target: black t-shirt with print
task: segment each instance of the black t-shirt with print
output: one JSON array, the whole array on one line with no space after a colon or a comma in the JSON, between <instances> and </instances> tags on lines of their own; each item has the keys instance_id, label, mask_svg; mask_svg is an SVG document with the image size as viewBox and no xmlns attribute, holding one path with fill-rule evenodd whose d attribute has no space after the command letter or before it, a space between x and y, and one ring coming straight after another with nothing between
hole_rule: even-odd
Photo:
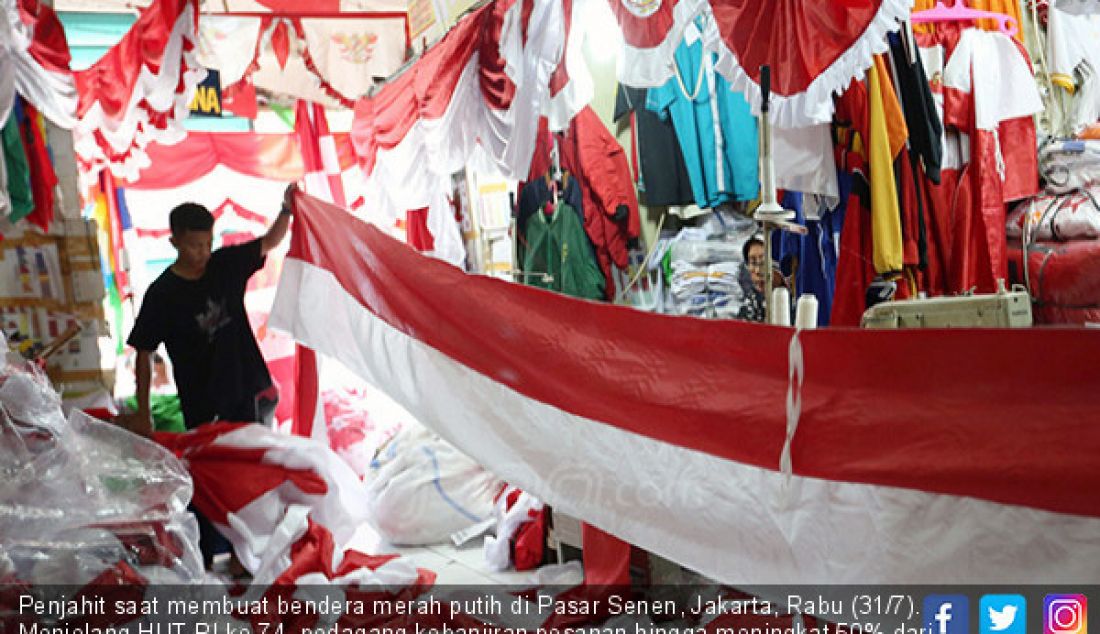
<instances>
[{"instance_id":1,"label":"black t-shirt with print","mask_svg":"<svg viewBox=\"0 0 1100 634\"><path fill-rule=\"evenodd\" d=\"M245 422L257 420L255 396L271 386L271 379L250 326L244 306L244 295L248 278L264 264L260 239L240 245L220 248L212 254L203 276L197 280L187 280L167 269L152 283L146 293L127 343L139 350L153 351L163 342L171 359L186 426L190 429L214 419Z\"/></svg>"}]
</instances>

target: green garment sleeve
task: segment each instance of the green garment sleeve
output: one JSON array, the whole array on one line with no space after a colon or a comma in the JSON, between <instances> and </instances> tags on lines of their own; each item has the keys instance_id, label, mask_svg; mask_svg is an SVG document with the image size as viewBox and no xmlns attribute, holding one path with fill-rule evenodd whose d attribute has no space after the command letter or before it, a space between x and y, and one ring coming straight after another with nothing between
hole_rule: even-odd
<instances>
[{"instance_id":1,"label":"green garment sleeve","mask_svg":"<svg viewBox=\"0 0 1100 634\"><path fill-rule=\"evenodd\" d=\"M154 431L161 432L173 432L182 433L187 431L184 421L179 396L172 394L150 394L150 412L153 422ZM137 410L137 399L132 396L125 400L126 407L132 410Z\"/></svg>"}]
</instances>

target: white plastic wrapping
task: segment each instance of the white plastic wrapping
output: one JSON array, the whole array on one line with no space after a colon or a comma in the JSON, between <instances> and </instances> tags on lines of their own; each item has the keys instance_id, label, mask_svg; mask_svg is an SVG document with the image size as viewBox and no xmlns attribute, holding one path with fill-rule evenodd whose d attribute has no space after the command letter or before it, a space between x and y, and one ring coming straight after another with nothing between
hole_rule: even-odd
<instances>
[{"instance_id":1,"label":"white plastic wrapping","mask_svg":"<svg viewBox=\"0 0 1100 634\"><path fill-rule=\"evenodd\" d=\"M713 318L736 318L740 312L747 293L746 283L751 283L742 261L741 246L743 242L734 242L717 239L698 240L689 238L678 240L671 245L671 276L669 280L669 292L676 314Z\"/></svg>"},{"instance_id":2,"label":"white plastic wrapping","mask_svg":"<svg viewBox=\"0 0 1100 634\"><path fill-rule=\"evenodd\" d=\"M502 481L436 435L419 426L403 428L381 451L372 464L372 473L367 477L371 523L381 536L394 544L415 545L447 542L452 534L483 522L493 516L493 501L504 485Z\"/></svg>"},{"instance_id":3,"label":"white plastic wrapping","mask_svg":"<svg viewBox=\"0 0 1100 634\"><path fill-rule=\"evenodd\" d=\"M1051 143L1040 149L1040 172L1046 182L1046 192L1057 194L1070 192L1100 183L1100 140L1068 140Z\"/></svg>"},{"instance_id":4,"label":"white plastic wrapping","mask_svg":"<svg viewBox=\"0 0 1100 634\"><path fill-rule=\"evenodd\" d=\"M204 573L197 545L197 524L187 509L193 491L190 477L179 460L155 443L76 411L67 420L62 413L60 398L40 372L30 365L6 363L0 366L0 580L37 585L130 582L187 583L202 581Z\"/></svg>"},{"instance_id":5,"label":"white plastic wrapping","mask_svg":"<svg viewBox=\"0 0 1100 634\"><path fill-rule=\"evenodd\" d=\"M1100 185L1094 185L1063 194L1044 194L1025 201L1009 214L1006 220L1006 234L1008 238L1018 240L1023 236L1025 226L1029 227L1028 241L1049 241L1090 240L1100 238Z\"/></svg>"}]
</instances>

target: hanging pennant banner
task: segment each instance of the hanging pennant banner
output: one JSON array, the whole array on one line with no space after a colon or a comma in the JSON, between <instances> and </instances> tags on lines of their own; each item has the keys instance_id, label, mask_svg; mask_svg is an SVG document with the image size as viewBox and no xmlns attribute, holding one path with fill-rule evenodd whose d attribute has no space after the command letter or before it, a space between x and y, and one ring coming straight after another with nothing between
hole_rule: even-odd
<instances>
[{"instance_id":1,"label":"hanging pennant banner","mask_svg":"<svg viewBox=\"0 0 1100 634\"><path fill-rule=\"evenodd\" d=\"M222 95L219 71L209 68L206 77L196 87L195 92L189 106L190 114L194 116L217 117L222 117Z\"/></svg>"}]
</instances>

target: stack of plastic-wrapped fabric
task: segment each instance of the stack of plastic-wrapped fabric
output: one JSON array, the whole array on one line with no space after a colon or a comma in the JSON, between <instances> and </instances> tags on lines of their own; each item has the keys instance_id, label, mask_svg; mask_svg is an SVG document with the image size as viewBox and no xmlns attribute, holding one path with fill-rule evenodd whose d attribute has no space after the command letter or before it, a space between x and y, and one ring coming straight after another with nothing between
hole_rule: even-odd
<instances>
[{"instance_id":1,"label":"stack of plastic-wrapped fabric","mask_svg":"<svg viewBox=\"0 0 1100 634\"><path fill-rule=\"evenodd\" d=\"M1047 186L1043 194L1021 202L1007 218L1008 257L1010 274L1013 282L1027 285L1035 302L1034 316L1037 323L1060 324L1100 323L1100 140L1075 140L1051 143L1041 151L1041 168Z\"/></svg>"},{"instance_id":2,"label":"stack of plastic-wrapped fabric","mask_svg":"<svg viewBox=\"0 0 1100 634\"><path fill-rule=\"evenodd\" d=\"M30 587L63 586L123 586L138 588L153 584L184 584L202 581L204 573L197 545L197 524L187 509L192 493L191 480L182 464L167 451L152 442L76 411L66 418L58 395L35 367L7 355L6 347L0 338L0 585Z\"/></svg>"}]
</instances>

